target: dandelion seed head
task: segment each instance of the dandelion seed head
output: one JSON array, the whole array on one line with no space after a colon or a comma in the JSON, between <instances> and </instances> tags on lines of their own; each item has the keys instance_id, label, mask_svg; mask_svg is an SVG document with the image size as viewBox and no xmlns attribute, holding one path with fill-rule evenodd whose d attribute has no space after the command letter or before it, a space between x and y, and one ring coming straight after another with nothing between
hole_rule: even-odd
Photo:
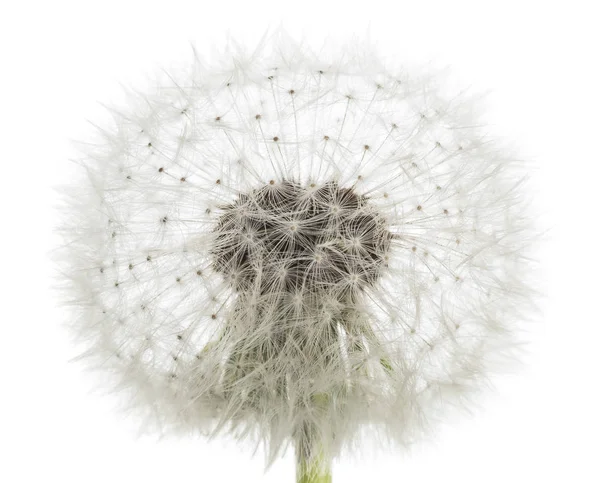
<instances>
[{"instance_id":1,"label":"dandelion seed head","mask_svg":"<svg viewBox=\"0 0 600 483\"><path fill-rule=\"evenodd\" d=\"M464 403L495 369L501 355L509 354L519 325L526 316L531 294L527 276L527 244L531 232L519 163L479 127L473 104L463 97L447 96L435 80L386 69L370 51L341 52L327 63L306 47L277 37L249 54L233 47L218 61L200 63L169 76L153 92L132 93L128 107L113 110L114 126L100 129L97 142L84 150L82 178L66 191L64 269L73 310L72 327L80 335L89 364L115 376L115 388L127 394L132 408L145 416L145 427L180 433L225 434L264 445L270 462L297 439L312 434L330 457L355 446L365 432L375 431L402 445L420 437L448 408Z\"/></svg>"}]
</instances>

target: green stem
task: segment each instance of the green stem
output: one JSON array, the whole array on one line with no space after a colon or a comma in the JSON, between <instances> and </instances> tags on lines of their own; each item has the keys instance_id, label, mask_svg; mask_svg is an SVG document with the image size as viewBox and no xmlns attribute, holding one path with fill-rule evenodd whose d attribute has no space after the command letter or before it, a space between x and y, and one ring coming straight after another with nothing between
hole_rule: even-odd
<instances>
[{"instance_id":1,"label":"green stem","mask_svg":"<svg viewBox=\"0 0 600 483\"><path fill-rule=\"evenodd\" d=\"M331 461L322 444L319 442L318 433L313 425L305 424L297 435L296 444L296 483L332 483L331 466ZM313 399L317 404L322 405L327 401L326 395L321 394L313 396Z\"/></svg>"},{"instance_id":2,"label":"green stem","mask_svg":"<svg viewBox=\"0 0 600 483\"><path fill-rule=\"evenodd\" d=\"M303 457L298 454L296 470L296 483L332 483L331 466L330 461L325 461L322 452L312 457Z\"/></svg>"}]
</instances>

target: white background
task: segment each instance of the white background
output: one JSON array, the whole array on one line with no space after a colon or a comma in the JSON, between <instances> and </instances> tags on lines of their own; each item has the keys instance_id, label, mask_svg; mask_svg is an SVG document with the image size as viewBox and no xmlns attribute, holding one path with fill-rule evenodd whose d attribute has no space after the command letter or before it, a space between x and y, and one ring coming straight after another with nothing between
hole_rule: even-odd
<instances>
[{"instance_id":1,"label":"white background","mask_svg":"<svg viewBox=\"0 0 600 483\"><path fill-rule=\"evenodd\" d=\"M253 43L270 27L284 26L295 37L305 36L316 46L328 35L342 40L353 33L370 36L382 51L408 61L432 61L446 65L476 89L489 90L490 117L499 133L515 140L523 156L535 162L536 204L541 219L551 229L539 254L547 297L542 302L542 321L527 327L532 341L523 371L496 380L496 388L471 415L445 425L437 438L406 454L387 453L335 461L333 482L497 482L600 481L599 355L600 241L600 93L598 16L593 1L409 1L237 1L55 1L6 2L0 9L0 372L0 481L7 482L61 481L69 482L292 482L294 469L291 454L263 475L263 458L226 441L161 441L149 437L137 438L130 422L114 415L114 401L91 392L94 384L78 365L66 362L74 353L60 325L63 314L49 289L54 271L47 254L58 241L51 232L55 223L53 186L64 182L66 161L74 153L70 142L89 130L85 121L97 119L103 109L96 101L113 101L121 95L120 82L128 84L176 58L191 57L190 41L200 49L224 43L228 32L243 42Z\"/></svg>"}]
</instances>

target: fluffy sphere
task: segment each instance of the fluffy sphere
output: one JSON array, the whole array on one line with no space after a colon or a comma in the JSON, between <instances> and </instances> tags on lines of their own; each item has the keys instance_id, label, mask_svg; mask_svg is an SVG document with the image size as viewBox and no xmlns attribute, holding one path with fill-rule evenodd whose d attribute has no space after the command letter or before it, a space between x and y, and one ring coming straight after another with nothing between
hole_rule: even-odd
<instances>
[{"instance_id":1,"label":"fluffy sphere","mask_svg":"<svg viewBox=\"0 0 600 483\"><path fill-rule=\"evenodd\" d=\"M339 62L324 62L304 47L260 48L251 55L232 49L225 59L176 73L150 93L132 94L127 108L113 110L115 123L101 131L104 140L87 149L82 163L84 177L67 190L64 272L68 275L75 313L72 325L87 345L85 355L92 365L113 374L116 388L126 392L132 404L165 431L223 433L265 444L271 459L291 442L310 451L309 441L319 441L320 451L332 457L356 442L363 429L376 429L397 443L409 442L449 407L457 405L482 382L499 355L508 348L528 300L525 248L529 227L519 181L520 166L484 133L467 99L445 96L433 79L414 78L386 69L371 54L339 55Z\"/></svg>"}]
</instances>

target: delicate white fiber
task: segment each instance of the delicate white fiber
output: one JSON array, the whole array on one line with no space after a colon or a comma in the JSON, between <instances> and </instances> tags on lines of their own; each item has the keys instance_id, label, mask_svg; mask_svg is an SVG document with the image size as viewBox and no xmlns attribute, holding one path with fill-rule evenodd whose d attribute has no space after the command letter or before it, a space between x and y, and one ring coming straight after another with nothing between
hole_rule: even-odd
<instances>
[{"instance_id":1,"label":"delicate white fiber","mask_svg":"<svg viewBox=\"0 0 600 483\"><path fill-rule=\"evenodd\" d=\"M522 169L509 153L487 136L466 96L445 97L434 79L412 78L405 71L388 71L369 51L333 52L334 62L324 60L307 48L276 35L249 54L234 46L217 62L195 61L185 73L176 72L152 92L132 93L127 107L113 110L114 125L101 127L101 141L87 148L81 163L83 177L66 189L63 265L74 314L72 325L86 346L84 356L93 367L109 371L151 430L233 435L265 446L270 461L289 445L309 435L329 458L355 445L364 428L403 444L417 437L450 406L460 405L510 349L529 304L526 249L530 236L530 223L522 192Z\"/></svg>"}]
</instances>

